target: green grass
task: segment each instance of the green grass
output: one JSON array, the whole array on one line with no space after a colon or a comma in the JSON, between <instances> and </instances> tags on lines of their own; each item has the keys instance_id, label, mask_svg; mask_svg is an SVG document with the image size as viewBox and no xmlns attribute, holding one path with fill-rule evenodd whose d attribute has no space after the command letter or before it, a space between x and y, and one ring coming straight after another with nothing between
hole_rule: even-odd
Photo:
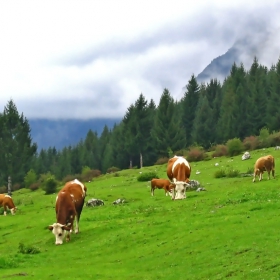
<instances>
[{"instance_id":1,"label":"green grass","mask_svg":"<svg viewBox=\"0 0 280 280\"><path fill-rule=\"evenodd\" d=\"M280 247L279 217L280 213L280 197L279 178L277 166L280 161L280 153L272 148L251 152L252 159L242 161L241 156L229 158L223 157L206 161L191 163L193 171L191 178L199 181L207 191L203 192L188 192L186 200L174 201L165 196L163 190L155 190L155 196L151 198L149 185L145 182L138 182L139 170L126 170L118 172L119 176L109 174L102 176L87 184L88 190L87 200L93 197L103 199L106 206L91 208L84 207L80 223L80 233L71 235L71 241L60 246L54 246L55 237L46 227L55 221L55 200L56 194L46 195L40 190L33 192L23 189L13 193L13 198L19 209L15 216L0 216L0 278L14 279L21 276L25 279L176 279L280 279L280 258L278 254ZM265 172L263 182L252 183L252 177L215 178L214 174L218 169L235 170L245 173L252 168L257 158L270 153L276 157L276 179L268 180ZM143 168L142 172L156 171L160 178L166 178L166 165ZM127 203L120 205L111 205L118 198L125 198Z\"/></svg>"}]
</instances>

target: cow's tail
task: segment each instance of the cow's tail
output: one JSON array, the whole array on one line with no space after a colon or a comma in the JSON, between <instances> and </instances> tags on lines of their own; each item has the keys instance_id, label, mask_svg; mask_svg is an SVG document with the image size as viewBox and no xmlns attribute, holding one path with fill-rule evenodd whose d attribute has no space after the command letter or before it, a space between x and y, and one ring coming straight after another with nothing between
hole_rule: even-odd
<instances>
[{"instance_id":1,"label":"cow's tail","mask_svg":"<svg viewBox=\"0 0 280 280\"><path fill-rule=\"evenodd\" d=\"M275 161L273 156L272 161L272 175L274 179L275 177Z\"/></svg>"}]
</instances>

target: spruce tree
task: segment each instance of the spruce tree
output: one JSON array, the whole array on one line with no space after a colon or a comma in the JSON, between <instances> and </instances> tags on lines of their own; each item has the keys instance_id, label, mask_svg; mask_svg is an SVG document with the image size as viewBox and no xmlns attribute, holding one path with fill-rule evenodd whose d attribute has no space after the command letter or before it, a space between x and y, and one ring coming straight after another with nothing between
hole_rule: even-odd
<instances>
[{"instance_id":1,"label":"spruce tree","mask_svg":"<svg viewBox=\"0 0 280 280\"><path fill-rule=\"evenodd\" d=\"M192 136L193 123L195 118L196 108L198 103L199 95L199 86L194 75L192 75L186 87L186 89L181 105L182 103L182 121L185 132L186 145L189 146L193 143Z\"/></svg>"},{"instance_id":2,"label":"spruce tree","mask_svg":"<svg viewBox=\"0 0 280 280\"><path fill-rule=\"evenodd\" d=\"M21 183L24 181L24 177L31 167L32 162L37 150L37 146L34 142L33 144L30 132L31 132L29 124L27 120L23 115L24 114L19 115L17 108L15 104L11 98L8 102L4 109L3 113L0 117L1 121L0 122L0 144L1 148L0 157L0 162L1 176L2 184L6 184L8 176L12 176L12 183Z\"/></svg>"}]
</instances>

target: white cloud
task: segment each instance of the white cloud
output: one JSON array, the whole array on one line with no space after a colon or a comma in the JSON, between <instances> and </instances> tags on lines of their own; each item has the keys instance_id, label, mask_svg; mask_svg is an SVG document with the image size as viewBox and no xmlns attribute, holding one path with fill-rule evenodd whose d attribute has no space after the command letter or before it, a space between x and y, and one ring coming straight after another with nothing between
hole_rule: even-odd
<instances>
[{"instance_id":1,"label":"white cloud","mask_svg":"<svg viewBox=\"0 0 280 280\"><path fill-rule=\"evenodd\" d=\"M153 99L158 102L164 88L168 88L175 99L181 98L183 88L187 83L192 74L198 75L215 57L223 54L234 44L237 39L246 37L261 43L258 54L260 62L269 66L277 61L279 54L279 22L277 12L280 6L277 1L181 1L177 0L169 1L121 1L26 1L0 1L0 108L5 106L10 97L14 100L19 110L28 118L79 118L83 119L95 117L122 117L129 105L135 101L142 92L147 99ZM250 56L245 53L244 59L250 63Z\"/></svg>"}]
</instances>

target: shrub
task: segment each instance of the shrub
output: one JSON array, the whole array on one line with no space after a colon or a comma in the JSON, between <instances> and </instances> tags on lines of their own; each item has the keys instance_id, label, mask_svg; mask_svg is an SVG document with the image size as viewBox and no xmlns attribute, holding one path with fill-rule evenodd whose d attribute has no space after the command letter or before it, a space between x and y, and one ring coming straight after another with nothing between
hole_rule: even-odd
<instances>
[{"instance_id":1,"label":"shrub","mask_svg":"<svg viewBox=\"0 0 280 280\"><path fill-rule=\"evenodd\" d=\"M159 178L156 172L151 171L149 172L144 172L137 177L137 181L149 181L153 179L154 178Z\"/></svg>"},{"instance_id":2,"label":"shrub","mask_svg":"<svg viewBox=\"0 0 280 280\"><path fill-rule=\"evenodd\" d=\"M0 189L0 193L2 194L7 192L7 187L5 186L1 186Z\"/></svg>"},{"instance_id":3,"label":"shrub","mask_svg":"<svg viewBox=\"0 0 280 280\"><path fill-rule=\"evenodd\" d=\"M175 155L180 156L187 157L188 151L187 149L182 149L177 151L176 150Z\"/></svg>"},{"instance_id":4,"label":"shrub","mask_svg":"<svg viewBox=\"0 0 280 280\"><path fill-rule=\"evenodd\" d=\"M44 183L43 188L45 190L45 194L52 194L56 192L56 189L58 184L54 176L52 175L49 177L48 177Z\"/></svg>"},{"instance_id":5,"label":"shrub","mask_svg":"<svg viewBox=\"0 0 280 280\"><path fill-rule=\"evenodd\" d=\"M114 173L119 171L121 170L117 167L111 166L113 167L108 168L106 172L107 173Z\"/></svg>"},{"instance_id":6,"label":"shrub","mask_svg":"<svg viewBox=\"0 0 280 280\"><path fill-rule=\"evenodd\" d=\"M269 136L269 132L268 128L264 127L260 130L260 133L258 137L258 138L260 145L259 147L261 148L270 147L270 143L269 140L270 140Z\"/></svg>"},{"instance_id":7,"label":"shrub","mask_svg":"<svg viewBox=\"0 0 280 280\"><path fill-rule=\"evenodd\" d=\"M259 142L258 137L254 136L248 136L250 137L246 137L243 141L243 143L245 150L254 150L258 148L259 146Z\"/></svg>"},{"instance_id":8,"label":"shrub","mask_svg":"<svg viewBox=\"0 0 280 280\"><path fill-rule=\"evenodd\" d=\"M206 156L204 149L201 147L191 147L188 152L187 156L187 160L191 162L200 161L204 160L204 159Z\"/></svg>"},{"instance_id":9,"label":"shrub","mask_svg":"<svg viewBox=\"0 0 280 280\"><path fill-rule=\"evenodd\" d=\"M159 158L156 162L155 165L160 165L164 164L168 162L169 158L165 157L163 157Z\"/></svg>"},{"instance_id":10,"label":"shrub","mask_svg":"<svg viewBox=\"0 0 280 280\"><path fill-rule=\"evenodd\" d=\"M19 190L21 188L21 184L17 183L15 183L14 185L13 183L12 190L14 191Z\"/></svg>"},{"instance_id":11,"label":"shrub","mask_svg":"<svg viewBox=\"0 0 280 280\"><path fill-rule=\"evenodd\" d=\"M239 138L236 138L228 140L226 144L228 151L228 155L231 156L239 155L243 150L244 152L244 148L243 144Z\"/></svg>"},{"instance_id":12,"label":"shrub","mask_svg":"<svg viewBox=\"0 0 280 280\"><path fill-rule=\"evenodd\" d=\"M239 170L229 169L228 169L226 173L226 177L230 178L239 177L240 173L240 171Z\"/></svg>"},{"instance_id":13,"label":"shrub","mask_svg":"<svg viewBox=\"0 0 280 280\"><path fill-rule=\"evenodd\" d=\"M226 171L224 169L220 169L218 170L214 173L214 177L217 178L221 178L226 177Z\"/></svg>"},{"instance_id":14,"label":"shrub","mask_svg":"<svg viewBox=\"0 0 280 280\"><path fill-rule=\"evenodd\" d=\"M35 190L39 189L40 185L37 181L36 183L31 184L29 187L31 191L37 191Z\"/></svg>"},{"instance_id":15,"label":"shrub","mask_svg":"<svg viewBox=\"0 0 280 280\"><path fill-rule=\"evenodd\" d=\"M273 132L273 133L269 135L268 140L271 146L280 146L280 132Z\"/></svg>"},{"instance_id":16,"label":"shrub","mask_svg":"<svg viewBox=\"0 0 280 280\"><path fill-rule=\"evenodd\" d=\"M25 188L29 188L31 184L34 184L37 180L37 176L34 170L32 169L30 169L27 173L25 177L24 178L24 182Z\"/></svg>"},{"instance_id":17,"label":"shrub","mask_svg":"<svg viewBox=\"0 0 280 280\"><path fill-rule=\"evenodd\" d=\"M228 151L228 149L226 145L216 145L214 148L214 152L212 153L212 157L219 157L227 155Z\"/></svg>"},{"instance_id":18,"label":"shrub","mask_svg":"<svg viewBox=\"0 0 280 280\"><path fill-rule=\"evenodd\" d=\"M80 181L82 181L82 176L80 174L77 174L73 175L66 175L62 180L63 184L68 183L66 182L72 181L76 179Z\"/></svg>"},{"instance_id":19,"label":"shrub","mask_svg":"<svg viewBox=\"0 0 280 280\"><path fill-rule=\"evenodd\" d=\"M18 252L22 254L35 254L40 253L40 250L37 248L31 245L27 245L29 246L22 244L24 243L19 243Z\"/></svg>"},{"instance_id":20,"label":"shrub","mask_svg":"<svg viewBox=\"0 0 280 280\"><path fill-rule=\"evenodd\" d=\"M248 167L248 168L245 174L253 174L254 172L254 167Z\"/></svg>"},{"instance_id":21,"label":"shrub","mask_svg":"<svg viewBox=\"0 0 280 280\"><path fill-rule=\"evenodd\" d=\"M101 171L99 170L88 170L83 174L81 175L81 179L83 182L87 182L92 180L92 178L97 177L101 175Z\"/></svg>"}]
</instances>

